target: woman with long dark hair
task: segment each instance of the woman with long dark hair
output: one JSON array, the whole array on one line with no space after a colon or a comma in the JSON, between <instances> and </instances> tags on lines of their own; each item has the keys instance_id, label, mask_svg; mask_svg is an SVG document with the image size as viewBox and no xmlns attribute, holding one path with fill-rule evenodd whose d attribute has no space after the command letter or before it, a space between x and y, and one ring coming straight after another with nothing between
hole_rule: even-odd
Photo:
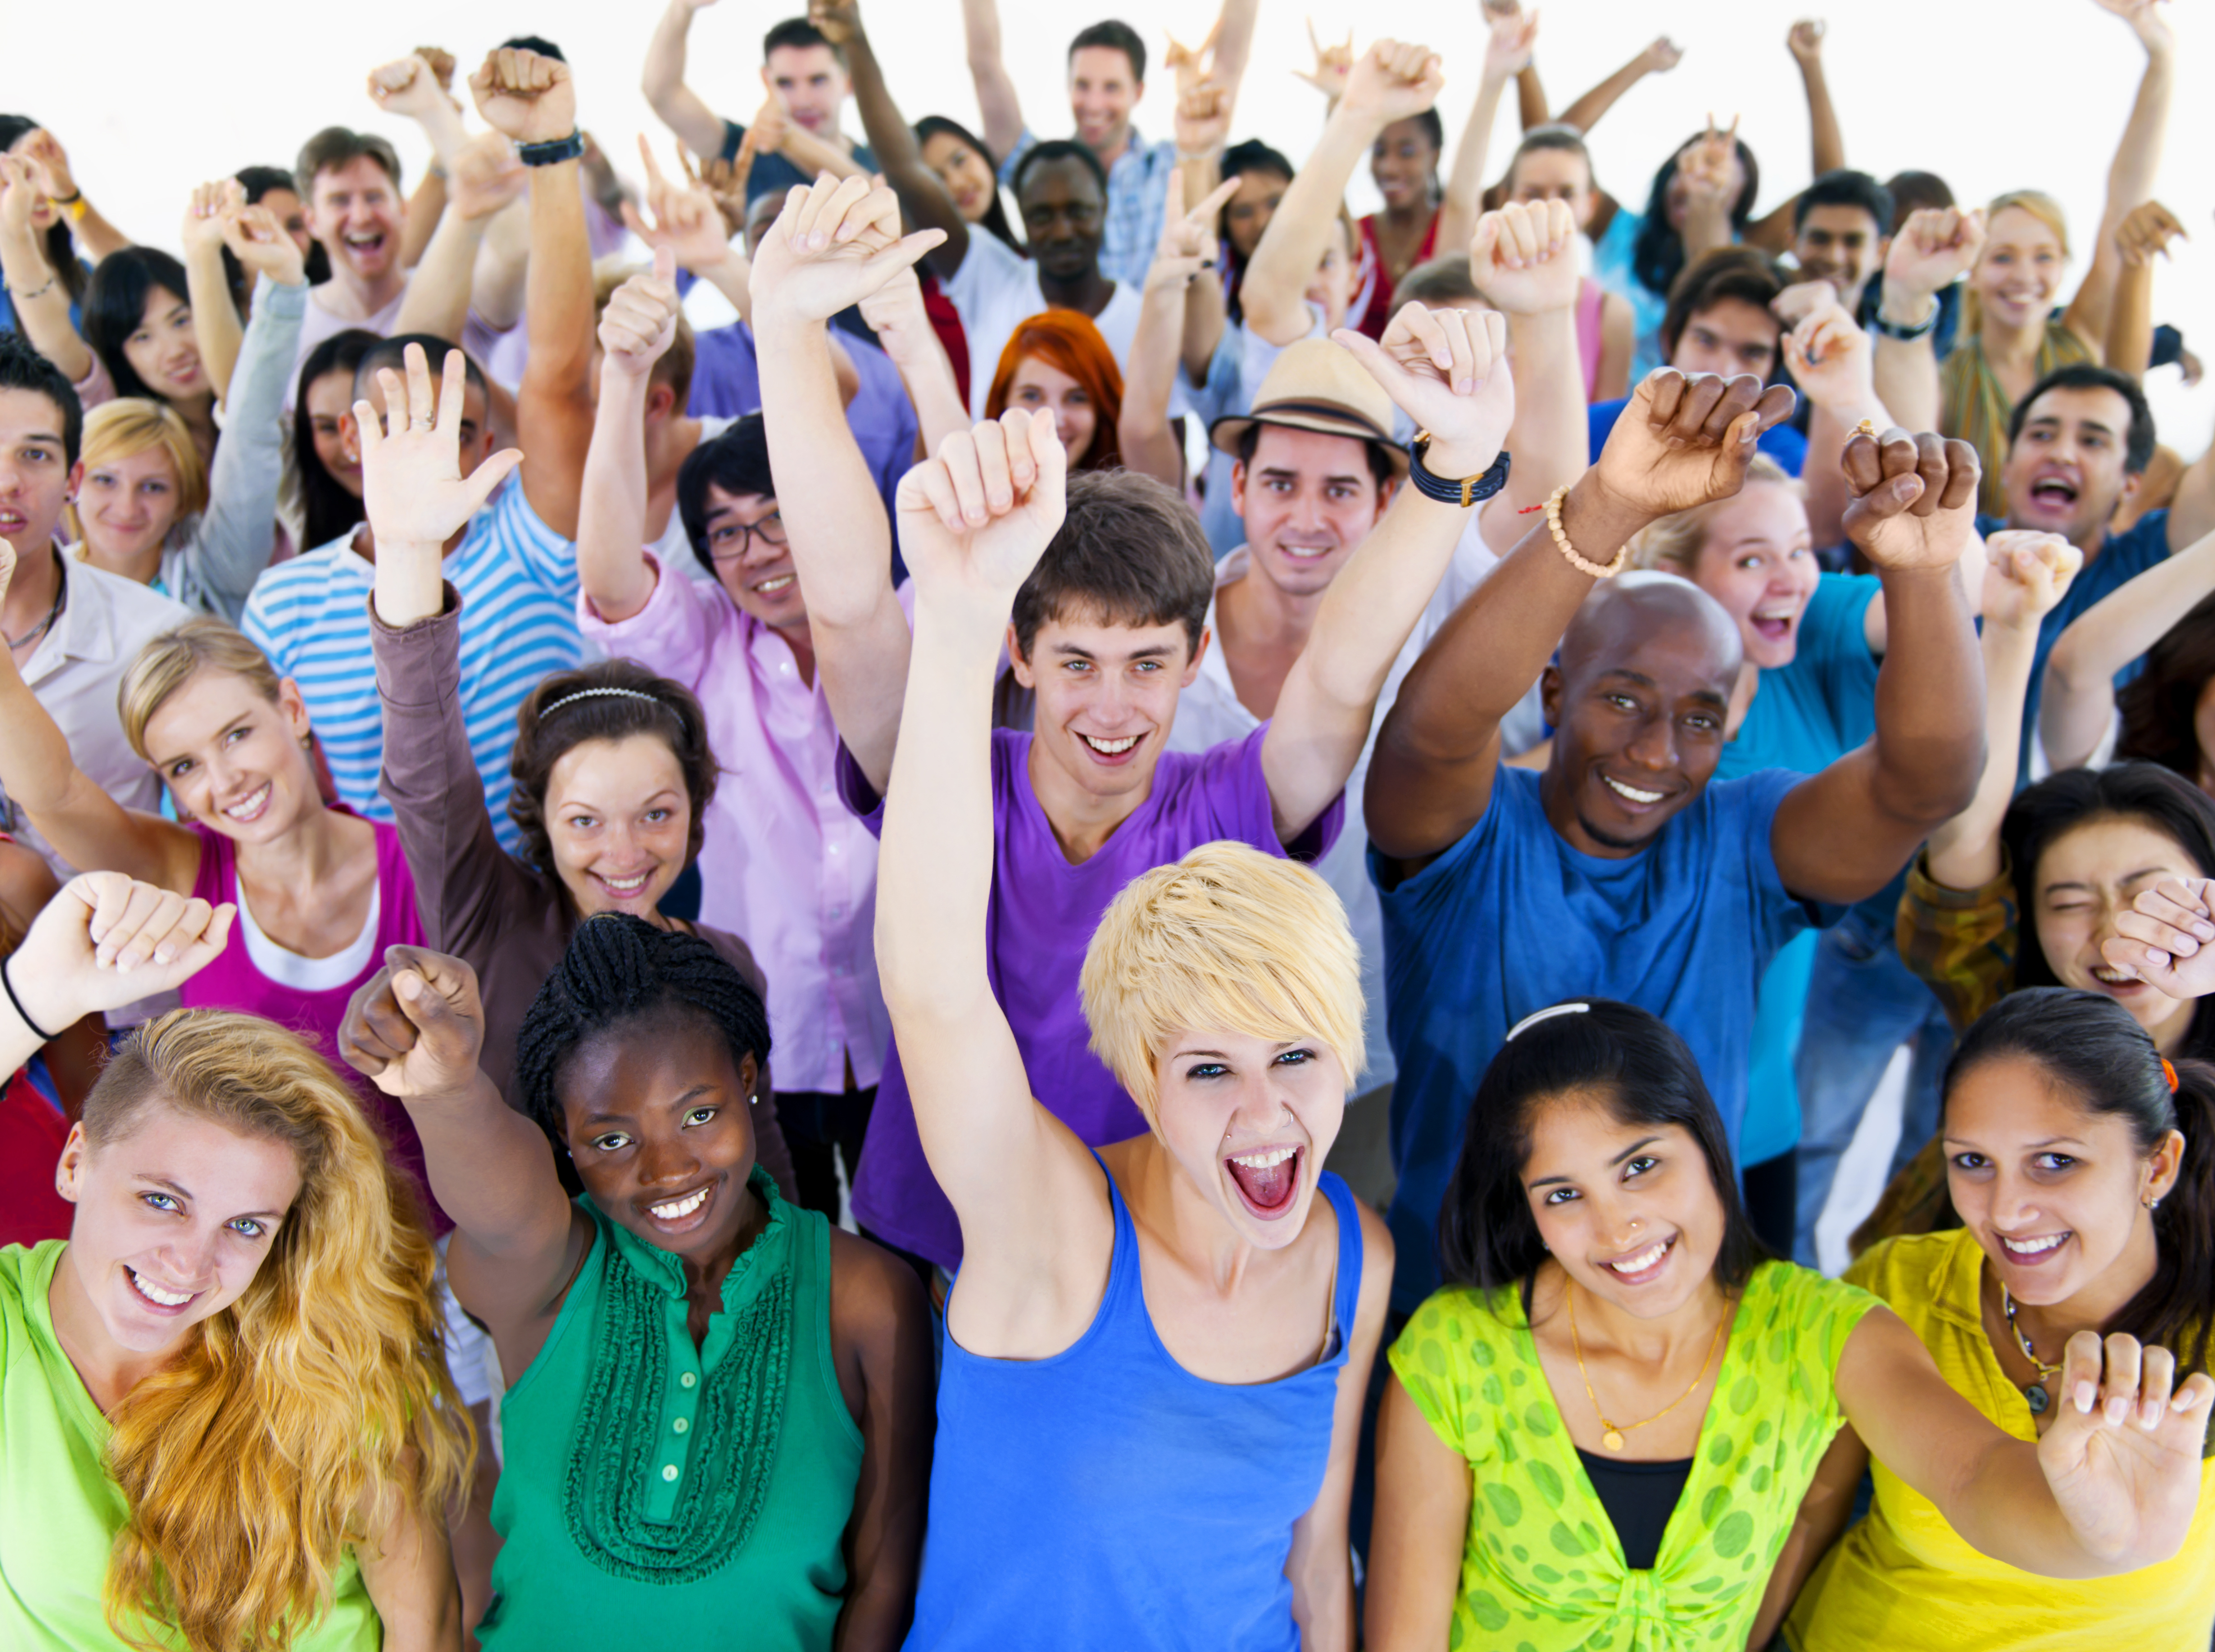
<instances>
[{"instance_id":1,"label":"woman with long dark hair","mask_svg":"<svg viewBox=\"0 0 2215 1652\"><path fill-rule=\"evenodd\" d=\"M302 552L316 550L353 531L365 519L359 454L347 442L343 421L352 409L356 368L379 336L365 329L349 328L319 341L304 359L296 379L289 470L283 496L287 527L293 525L294 546Z\"/></svg>"},{"instance_id":2,"label":"woman with long dark hair","mask_svg":"<svg viewBox=\"0 0 2215 1652\"><path fill-rule=\"evenodd\" d=\"M1809 1513L1849 1504L1861 1467L1835 1440L1850 1428L1875 1459L1930 1499L1972 1551L2012 1569L2028 1611L2052 1578L2105 1577L2170 1560L2188 1539L2214 1384L2203 1372L2174 1387L2171 1354L2126 1334L2070 1339L2043 1440L2011 1439L1953 1389L1905 1323L1857 1287L1767 1256L1739 1204L1720 1118L1684 1042L1650 1012L1609 1000L1570 1000L1519 1023L1482 1078L1439 1222L1445 1287L1422 1305L1396 1343L1378 1431L1377 1508L1368 1588L1367 1644L1382 1651L1517 1639L1540 1652L1587 1647L1604 1633L1620 1646L1765 1645L1817 1554Z\"/></svg>"}]
</instances>

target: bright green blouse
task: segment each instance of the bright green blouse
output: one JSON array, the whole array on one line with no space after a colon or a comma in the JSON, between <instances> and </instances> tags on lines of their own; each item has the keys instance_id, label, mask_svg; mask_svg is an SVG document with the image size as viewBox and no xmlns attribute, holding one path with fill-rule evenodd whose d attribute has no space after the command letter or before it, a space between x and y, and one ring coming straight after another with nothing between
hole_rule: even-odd
<instances>
[{"instance_id":1,"label":"bright green blouse","mask_svg":"<svg viewBox=\"0 0 2215 1652\"><path fill-rule=\"evenodd\" d=\"M101 1594L114 1538L128 1517L127 1500L103 1466L110 1428L54 1336L47 1294L65 1244L52 1239L32 1248L0 1248L0 1647L15 1652L123 1652L125 1645L106 1622ZM292 1641L293 1652L377 1652L382 1631L351 1550L334 1569L332 1608Z\"/></svg>"},{"instance_id":2,"label":"bright green blouse","mask_svg":"<svg viewBox=\"0 0 2215 1652\"><path fill-rule=\"evenodd\" d=\"M1848 1336L1875 1299L1862 1290L1789 1263L1772 1261L1756 1268L1737 1308L1689 1478L1651 1571L1628 1569L1613 1526L1589 1482L1547 1384L1519 1291L1447 1287L1427 1299L1390 1351L1392 1369L1439 1436L1470 1463L1474 1489L1451 1645L1514 1652L1700 1652L1746 1645L1770 1572L1816 1467L1842 1422L1832 1378Z\"/></svg>"},{"instance_id":3,"label":"bright green blouse","mask_svg":"<svg viewBox=\"0 0 2215 1652\"><path fill-rule=\"evenodd\" d=\"M822 1214L786 1203L758 1166L750 1185L770 1213L766 1229L733 1265L702 1345L690 1337L683 1262L607 1219L586 1195L577 1201L596 1224L595 1239L540 1353L502 1400L503 1466L491 1517L504 1542L494 1571L494 1602L477 1633L488 1652L555 1646L626 1646L690 1642L827 1652L848 1582L843 1550L864 1444L839 1387L829 1330L829 1225Z\"/></svg>"}]
</instances>

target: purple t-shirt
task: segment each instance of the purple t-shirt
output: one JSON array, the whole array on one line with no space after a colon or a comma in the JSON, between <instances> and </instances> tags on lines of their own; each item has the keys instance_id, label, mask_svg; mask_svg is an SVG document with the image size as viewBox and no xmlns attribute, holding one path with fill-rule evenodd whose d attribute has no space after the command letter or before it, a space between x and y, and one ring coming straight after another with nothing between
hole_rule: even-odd
<instances>
[{"instance_id":1,"label":"purple t-shirt","mask_svg":"<svg viewBox=\"0 0 2215 1652\"><path fill-rule=\"evenodd\" d=\"M1344 817L1342 795L1290 846L1279 844L1261 761L1266 722L1248 735L1197 753L1163 752L1147 798L1088 861L1072 865L1065 857L1028 778L1030 734L1003 729L993 732L994 873L987 914L987 959L991 985L1020 1048L1034 1096L1085 1142L1096 1146L1143 1134L1148 1127L1135 1104L1092 1050L1078 998L1078 979L1088 945L1108 905L1132 879L1210 842L1230 840L1302 861L1314 861L1334 844ZM888 1053L853 1191L855 1217L869 1231L951 1269L962 1252L958 1220L924 1160L896 1041ZM842 746L838 769L842 797L873 832L881 832L883 803Z\"/></svg>"}]
</instances>

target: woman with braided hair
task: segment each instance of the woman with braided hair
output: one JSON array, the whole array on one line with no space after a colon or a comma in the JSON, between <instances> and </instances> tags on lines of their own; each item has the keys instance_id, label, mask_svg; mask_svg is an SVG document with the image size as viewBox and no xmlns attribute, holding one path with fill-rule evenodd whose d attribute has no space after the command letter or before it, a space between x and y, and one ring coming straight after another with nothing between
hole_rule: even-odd
<instances>
[{"instance_id":1,"label":"woman with braided hair","mask_svg":"<svg viewBox=\"0 0 2215 1652\"><path fill-rule=\"evenodd\" d=\"M631 1643L647 1624L659 1637L727 1637L742 1621L747 1643L807 1649L893 1649L906 1633L918 1561L932 1429L930 1317L918 1280L898 1260L784 1198L757 1163L752 1121L770 1035L760 993L703 938L617 912L583 920L519 1025L509 1108L479 1067L486 1018L475 974L463 961L401 947L351 1005L341 1040L351 1061L408 1108L425 1141L432 1182L457 1223L447 1266L460 1300L488 1325L506 1380L494 1605L476 1631L486 1649ZM586 1193L568 1200L547 1139L566 1152Z\"/></svg>"}]
</instances>

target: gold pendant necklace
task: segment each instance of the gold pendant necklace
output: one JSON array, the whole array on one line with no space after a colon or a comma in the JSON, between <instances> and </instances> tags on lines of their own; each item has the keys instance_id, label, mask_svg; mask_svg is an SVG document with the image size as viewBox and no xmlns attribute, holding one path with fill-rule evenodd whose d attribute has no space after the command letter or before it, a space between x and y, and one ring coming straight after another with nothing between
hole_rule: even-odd
<instances>
[{"instance_id":1,"label":"gold pendant necklace","mask_svg":"<svg viewBox=\"0 0 2215 1652\"><path fill-rule=\"evenodd\" d=\"M1611 1452L1622 1452L1626 1447L1626 1433L1660 1420L1692 1395L1705 1379L1709 1364L1714 1359L1723 1332L1733 1315L1727 1311L1721 1316L1697 1374L1686 1391L1663 1409L1640 1422L1618 1425L1608 1418L1602 1410L1586 1371L1574 1308L1575 1287L1565 1275L1573 1350L1585 1391L1603 1428L1602 1444Z\"/></svg>"}]
</instances>

